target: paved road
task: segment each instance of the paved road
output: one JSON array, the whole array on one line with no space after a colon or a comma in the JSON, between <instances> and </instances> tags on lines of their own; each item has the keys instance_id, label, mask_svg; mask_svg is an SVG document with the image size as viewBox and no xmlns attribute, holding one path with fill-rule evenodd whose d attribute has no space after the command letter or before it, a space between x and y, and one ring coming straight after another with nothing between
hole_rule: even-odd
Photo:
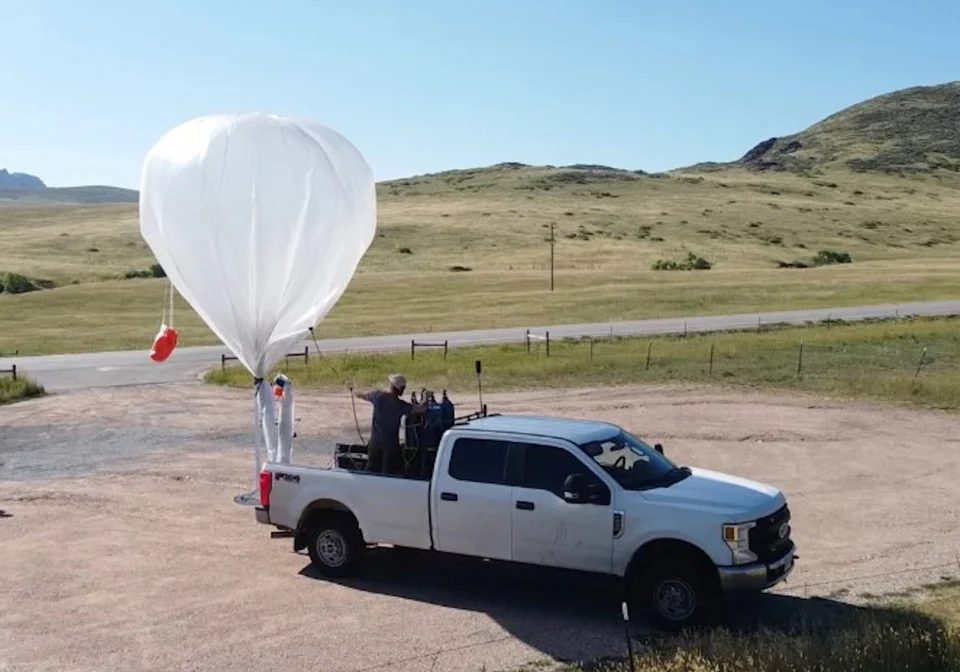
<instances>
[{"instance_id":1,"label":"paved road","mask_svg":"<svg viewBox=\"0 0 960 672\"><path fill-rule=\"evenodd\" d=\"M9 368L11 363L35 378L51 391L190 381L219 363L221 354L230 354L222 345L177 349L167 362L158 365L150 360L146 351L135 351L12 358L0 359L0 369ZM759 325L798 324L835 319L850 321L891 317L960 315L960 301L933 302L878 305L792 311L691 317L589 324L577 324L531 327L531 333L543 335L548 329L552 338L655 335L750 329ZM322 352L408 350L411 340L438 342L448 340L450 347L523 341L526 327L467 331L425 333L323 340L318 343Z\"/></svg>"}]
</instances>

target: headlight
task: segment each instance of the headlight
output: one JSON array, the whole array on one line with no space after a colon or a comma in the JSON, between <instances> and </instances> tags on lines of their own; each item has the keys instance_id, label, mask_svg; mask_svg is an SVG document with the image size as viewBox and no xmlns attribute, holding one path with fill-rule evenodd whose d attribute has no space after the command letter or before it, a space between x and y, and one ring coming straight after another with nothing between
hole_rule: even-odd
<instances>
[{"instance_id":1,"label":"headlight","mask_svg":"<svg viewBox=\"0 0 960 672\"><path fill-rule=\"evenodd\" d=\"M736 565L744 564L756 561L758 558L749 548L749 530L756 526L755 521L750 523L734 524L729 524L723 525L722 532L724 541L731 549L733 556L733 564Z\"/></svg>"}]
</instances>

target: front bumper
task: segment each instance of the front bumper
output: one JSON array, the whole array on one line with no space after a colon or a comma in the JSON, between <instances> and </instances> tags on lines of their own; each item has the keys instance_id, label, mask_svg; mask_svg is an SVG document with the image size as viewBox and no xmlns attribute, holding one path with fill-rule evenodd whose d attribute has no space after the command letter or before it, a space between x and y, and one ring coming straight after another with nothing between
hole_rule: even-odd
<instances>
[{"instance_id":1,"label":"front bumper","mask_svg":"<svg viewBox=\"0 0 960 672\"><path fill-rule=\"evenodd\" d=\"M262 506L257 506L255 509L255 513L257 522L263 524L270 524L269 513L269 509Z\"/></svg>"},{"instance_id":2,"label":"front bumper","mask_svg":"<svg viewBox=\"0 0 960 672\"><path fill-rule=\"evenodd\" d=\"M761 591L769 588L781 582L793 571L795 564L795 547L791 546L790 550L780 558L770 563L758 563L740 566L726 566L718 568L719 576L722 592L726 594Z\"/></svg>"}]
</instances>

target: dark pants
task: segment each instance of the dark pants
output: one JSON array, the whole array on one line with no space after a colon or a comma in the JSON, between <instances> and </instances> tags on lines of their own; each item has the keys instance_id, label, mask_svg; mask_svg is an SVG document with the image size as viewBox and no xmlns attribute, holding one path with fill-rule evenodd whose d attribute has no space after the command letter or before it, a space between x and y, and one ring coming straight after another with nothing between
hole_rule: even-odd
<instances>
[{"instance_id":1,"label":"dark pants","mask_svg":"<svg viewBox=\"0 0 960 672\"><path fill-rule=\"evenodd\" d=\"M368 457L367 470L371 472L375 472L387 474L395 474L400 473L402 460L401 449L399 441L392 442L383 440L377 437L371 437L368 447Z\"/></svg>"}]
</instances>

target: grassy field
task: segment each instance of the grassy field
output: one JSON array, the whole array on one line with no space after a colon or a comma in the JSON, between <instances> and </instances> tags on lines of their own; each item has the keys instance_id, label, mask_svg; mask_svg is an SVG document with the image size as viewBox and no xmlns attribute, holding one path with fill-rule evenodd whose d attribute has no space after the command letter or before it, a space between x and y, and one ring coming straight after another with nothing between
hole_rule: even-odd
<instances>
[{"instance_id":1,"label":"grassy field","mask_svg":"<svg viewBox=\"0 0 960 672\"><path fill-rule=\"evenodd\" d=\"M437 174L380 184L379 234L343 299L317 331L324 337L622 319L951 298L959 297L960 267L956 262L960 237L960 175L897 177L843 172L832 175L760 174L743 170L649 176L620 171L502 166ZM58 288L17 295L0 294L0 352L44 353L149 347L158 323L164 293L163 280L120 280L126 272L146 269L154 261L138 234L136 205L0 206L0 270L54 282ZM208 329L184 306L180 320L184 345L216 343ZM691 252L711 262L710 271L652 271L657 260L680 260ZM780 263L810 263L819 250L848 252L853 263L807 268L780 268ZM556 291L549 292L549 226L556 228Z\"/></svg>"},{"instance_id":2,"label":"grassy field","mask_svg":"<svg viewBox=\"0 0 960 672\"><path fill-rule=\"evenodd\" d=\"M806 622L794 627L742 632L718 630L671 638L655 643L634 659L636 672L850 672L854 670L873 672L901 672L906 670L930 672L956 672L960 666L960 590L952 585L938 590L918 603L910 605L877 607L850 611L823 622ZM630 668L625 660L563 667L561 672L628 672ZM538 666L528 666L522 672L533 672Z\"/></svg>"},{"instance_id":3,"label":"grassy field","mask_svg":"<svg viewBox=\"0 0 960 672\"><path fill-rule=\"evenodd\" d=\"M409 353L324 356L311 359L308 365L292 362L283 368L297 387L336 390L352 383L358 387L381 386L388 372L403 371L413 389L449 390L460 403L473 403L475 385L474 360L483 360L485 389L494 390L685 382L791 389L847 397L910 403L945 409L960 409L960 319L921 319L866 323L765 329L760 333L752 332L596 341L592 349L588 340L552 342L548 358L543 344L535 344L528 353L524 344L452 349L445 360L441 351L426 351L411 362ZM225 372L213 371L208 378L209 382L244 387L250 385L249 373L239 367L228 367Z\"/></svg>"},{"instance_id":4,"label":"grassy field","mask_svg":"<svg viewBox=\"0 0 960 672\"><path fill-rule=\"evenodd\" d=\"M43 387L31 380L26 378L20 377L15 381L6 374L0 377L0 405L6 404L44 395L45 391Z\"/></svg>"}]
</instances>

